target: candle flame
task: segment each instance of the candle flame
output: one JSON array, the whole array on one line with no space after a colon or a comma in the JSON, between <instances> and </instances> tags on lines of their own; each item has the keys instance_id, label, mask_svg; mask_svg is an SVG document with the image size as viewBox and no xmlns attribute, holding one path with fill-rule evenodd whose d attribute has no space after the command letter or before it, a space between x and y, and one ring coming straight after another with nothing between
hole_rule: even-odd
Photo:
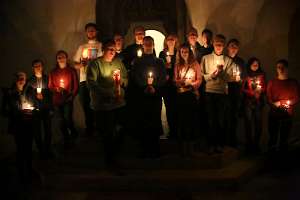
<instances>
[{"instance_id":1,"label":"candle flame","mask_svg":"<svg viewBox=\"0 0 300 200\"><path fill-rule=\"evenodd\" d=\"M137 56L140 57L142 56L142 51L143 50L139 49L137 51Z\"/></svg>"},{"instance_id":2,"label":"candle flame","mask_svg":"<svg viewBox=\"0 0 300 200\"><path fill-rule=\"evenodd\" d=\"M149 77L152 78L152 72L149 72Z\"/></svg>"}]
</instances>

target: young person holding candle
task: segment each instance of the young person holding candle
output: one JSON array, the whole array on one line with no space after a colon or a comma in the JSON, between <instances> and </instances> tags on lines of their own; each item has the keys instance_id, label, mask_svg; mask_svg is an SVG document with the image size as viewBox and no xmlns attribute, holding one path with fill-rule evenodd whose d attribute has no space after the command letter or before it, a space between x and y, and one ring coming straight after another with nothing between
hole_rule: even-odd
<instances>
[{"instance_id":1,"label":"young person holding candle","mask_svg":"<svg viewBox=\"0 0 300 200\"><path fill-rule=\"evenodd\" d=\"M229 40L227 44L227 55L231 58L232 58L234 63L235 63L237 67L232 69L233 74L232 74L234 78L228 82L228 113L229 117L227 119L227 144L232 147L237 148L238 146L237 131L237 127L239 119L238 116L241 110L241 88L242 78L245 72L245 64L243 59L238 56L240 46L240 42L236 39L234 38Z\"/></svg>"},{"instance_id":2,"label":"young person holding candle","mask_svg":"<svg viewBox=\"0 0 300 200\"><path fill-rule=\"evenodd\" d=\"M213 45L214 49L213 53L203 56L201 64L201 67L204 79L206 81L205 88L205 105L207 110L207 114L209 129L208 133L209 154L216 153L222 153L223 151L225 134L224 133L224 121L225 117L224 113L227 100L226 89L228 81L232 78L232 69L237 66L230 57L223 55L223 52L225 44L225 36L219 34L214 37L213 41Z\"/></svg>"},{"instance_id":3,"label":"young person holding candle","mask_svg":"<svg viewBox=\"0 0 300 200\"><path fill-rule=\"evenodd\" d=\"M167 81L162 91L163 96L165 105L166 107L166 111L167 119L170 131L169 134L169 139L176 139L178 135L177 136L176 107L176 88L173 81L174 69L176 61L176 57L178 42L178 37L174 34L169 34L165 39L164 43L164 47L163 51L160 52L159 57L160 58L164 61L166 67L167 77Z\"/></svg>"},{"instance_id":4,"label":"young person holding candle","mask_svg":"<svg viewBox=\"0 0 300 200\"><path fill-rule=\"evenodd\" d=\"M291 130L293 121L294 109L296 105L299 101L300 95L300 89L298 81L289 77L288 66L288 61L283 59L276 62L276 68L277 76L272 80L270 80L267 86L267 99L270 106L269 117L269 146L269 151L274 152L278 149L277 145L279 134L280 136L279 147L279 151L284 152L288 150L288 140Z\"/></svg>"},{"instance_id":5,"label":"young person holding candle","mask_svg":"<svg viewBox=\"0 0 300 200\"><path fill-rule=\"evenodd\" d=\"M265 104L264 100L264 96L266 88L265 79L265 74L262 69L259 59L253 57L248 60L245 79L243 79L241 91L243 95L243 102L244 114L246 137L246 153L250 153L259 154L260 152L260 140L262 132L262 116L263 108Z\"/></svg>"},{"instance_id":6,"label":"young person holding candle","mask_svg":"<svg viewBox=\"0 0 300 200\"><path fill-rule=\"evenodd\" d=\"M48 87L48 76L44 74L43 65L43 60L37 59L32 62L33 74L29 79L27 84L26 91L34 94L34 106L38 109L35 116L34 121L35 127L34 136L41 158L45 159L53 157L53 153L51 150L52 127L51 124L52 100L51 92ZM43 123L44 137L42 135L42 130L41 126Z\"/></svg>"},{"instance_id":7,"label":"young person holding candle","mask_svg":"<svg viewBox=\"0 0 300 200\"><path fill-rule=\"evenodd\" d=\"M94 111L96 115L96 121L98 125L102 124L98 127L97 127L103 138L103 142L105 155L105 161L109 170L113 170L117 168L117 157L120 152L121 140L120 127L124 127L124 107L126 103L124 97L125 93L124 89L127 85L127 71L120 59L115 57L116 53L116 46L114 41L108 41L104 46L104 55L90 64L87 73L87 80L91 95L91 107Z\"/></svg>"},{"instance_id":8,"label":"young person holding candle","mask_svg":"<svg viewBox=\"0 0 300 200\"><path fill-rule=\"evenodd\" d=\"M8 118L9 125L8 129L9 133L13 134L16 146L16 161L18 173L21 183L26 187L30 186L32 177L32 153L33 131L34 123L33 119L35 114L33 104L33 94L29 92L25 92L26 84L26 74L23 72L17 72L15 76L15 80L13 83L12 88L10 88L5 96L4 113Z\"/></svg>"},{"instance_id":9,"label":"young person holding candle","mask_svg":"<svg viewBox=\"0 0 300 200\"><path fill-rule=\"evenodd\" d=\"M202 81L202 76L201 69L199 63L195 59L189 46L187 45L183 45L178 49L177 59L174 71L174 79L177 89L177 98L178 120L178 125L179 139L182 144L182 152L183 156L190 156L193 152L193 144L192 142L195 138L195 132L197 99L199 94L198 89Z\"/></svg>"},{"instance_id":10,"label":"young person holding candle","mask_svg":"<svg viewBox=\"0 0 300 200\"><path fill-rule=\"evenodd\" d=\"M55 111L59 114L60 118L60 128L64 138L64 143L66 148L68 148L72 141L71 138L77 138L78 134L74 126L73 119L73 103L74 99L78 92L78 81L77 74L74 68L69 65L68 59L68 55L65 51L61 50L56 53L56 66L49 75L49 81L48 86L52 93L52 100Z\"/></svg>"},{"instance_id":11,"label":"young person holding candle","mask_svg":"<svg viewBox=\"0 0 300 200\"><path fill-rule=\"evenodd\" d=\"M193 28L190 28L186 36L187 38L187 44L189 45L192 52L196 60L200 63L201 61L202 55L200 53L201 46L199 42L198 41L198 32L196 28L192 27Z\"/></svg>"},{"instance_id":12,"label":"young person holding candle","mask_svg":"<svg viewBox=\"0 0 300 200\"><path fill-rule=\"evenodd\" d=\"M88 42L84 44L80 45L73 59L75 63L75 68L80 71L79 72L79 95L81 104L84 112L86 130L85 128L85 135L89 136L93 134L94 128L94 122L93 113L90 107L90 97L88 88L86 82L86 74L88 63L93 60L94 60L102 55L102 43L97 40L97 25L93 23L88 23L85 27L86 36L88 40Z\"/></svg>"},{"instance_id":13,"label":"young person holding candle","mask_svg":"<svg viewBox=\"0 0 300 200\"><path fill-rule=\"evenodd\" d=\"M143 53L143 39L145 36L145 28L141 26L138 26L134 28L134 34L135 42L132 44L126 47L124 51L124 59L123 61L128 71L131 70L133 64L133 60L137 57L141 57Z\"/></svg>"},{"instance_id":14,"label":"young person holding candle","mask_svg":"<svg viewBox=\"0 0 300 200\"><path fill-rule=\"evenodd\" d=\"M135 58L132 72L132 84L133 94L132 105L134 105L135 125L138 136L141 143L142 148L142 152L141 156L144 157L155 158L160 156L159 147L159 137L162 133L161 115L162 101L162 88L166 81L166 68L163 61L155 56L154 51L154 41L152 37L146 36L143 41L143 45L144 53L141 58Z\"/></svg>"}]
</instances>

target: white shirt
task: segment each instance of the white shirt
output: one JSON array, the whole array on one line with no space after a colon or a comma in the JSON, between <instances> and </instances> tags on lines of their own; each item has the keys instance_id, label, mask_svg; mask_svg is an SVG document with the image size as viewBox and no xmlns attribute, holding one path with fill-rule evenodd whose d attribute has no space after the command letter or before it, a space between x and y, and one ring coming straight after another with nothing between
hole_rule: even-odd
<instances>
[{"instance_id":1,"label":"white shirt","mask_svg":"<svg viewBox=\"0 0 300 200\"><path fill-rule=\"evenodd\" d=\"M79 47L73 59L74 61L75 62L80 63L82 58L85 58L89 60L93 60L101 56L102 56L103 52L102 51L102 43L95 40L89 40L88 43L79 46ZM86 66L80 68L79 79L80 82L86 81Z\"/></svg>"}]
</instances>

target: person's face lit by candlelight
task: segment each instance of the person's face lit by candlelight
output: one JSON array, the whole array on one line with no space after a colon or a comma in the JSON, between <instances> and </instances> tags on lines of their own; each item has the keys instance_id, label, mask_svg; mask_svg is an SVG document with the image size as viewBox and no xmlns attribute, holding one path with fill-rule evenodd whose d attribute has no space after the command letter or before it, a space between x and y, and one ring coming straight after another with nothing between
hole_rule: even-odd
<instances>
[{"instance_id":1,"label":"person's face lit by candlelight","mask_svg":"<svg viewBox=\"0 0 300 200\"><path fill-rule=\"evenodd\" d=\"M104 60L108 61L106 62L111 62L115 56L116 54L116 46L114 42L112 41L107 44L105 44L104 49L104 55L103 53Z\"/></svg>"},{"instance_id":2,"label":"person's face lit by candlelight","mask_svg":"<svg viewBox=\"0 0 300 200\"><path fill-rule=\"evenodd\" d=\"M90 40L96 40L97 35L97 31L96 27L92 26L88 26L86 29L86 35L89 41Z\"/></svg>"},{"instance_id":3,"label":"person's face lit by candlelight","mask_svg":"<svg viewBox=\"0 0 300 200\"><path fill-rule=\"evenodd\" d=\"M198 34L196 29L192 28L187 35L187 39L189 44L193 46L195 46L198 38Z\"/></svg>"},{"instance_id":4,"label":"person's face lit by candlelight","mask_svg":"<svg viewBox=\"0 0 300 200\"><path fill-rule=\"evenodd\" d=\"M65 52L61 51L59 52L58 52L56 57L57 65L60 66L58 67L62 69L65 68L67 65L67 54Z\"/></svg>"},{"instance_id":5,"label":"person's face lit by candlelight","mask_svg":"<svg viewBox=\"0 0 300 200\"><path fill-rule=\"evenodd\" d=\"M154 41L152 37L148 36L146 36L143 41L143 49L145 54L153 54L154 46Z\"/></svg>"},{"instance_id":6,"label":"person's face lit by candlelight","mask_svg":"<svg viewBox=\"0 0 300 200\"><path fill-rule=\"evenodd\" d=\"M176 44L177 38L171 35L167 37L166 42L168 49L174 49Z\"/></svg>"},{"instance_id":7,"label":"person's face lit by candlelight","mask_svg":"<svg viewBox=\"0 0 300 200\"><path fill-rule=\"evenodd\" d=\"M232 42L228 44L227 48L228 56L232 58L233 58L238 54L239 50L239 46L235 43Z\"/></svg>"},{"instance_id":8,"label":"person's face lit by candlelight","mask_svg":"<svg viewBox=\"0 0 300 200\"><path fill-rule=\"evenodd\" d=\"M259 62L255 60L255 62L254 60L250 66L250 69L255 72L256 71L259 69Z\"/></svg>"},{"instance_id":9,"label":"person's face lit by candlelight","mask_svg":"<svg viewBox=\"0 0 300 200\"><path fill-rule=\"evenodd\" d=\"M213 42L214 51L216 55L222 55L223 53L224 48L225 44L225 40L226 40L224 36L220 34L219 34L215 36Z\"/></svg>"},{"instance_id":10,"label":"person's face lit by candlelight","mask_svg":"<svg viewBox=\"0 0 300 200\"><path fill-rule=\"evenodd\" d=\"M283 63L278 63L277 62L276 69L278 76L288 76L288 70L284 65Z\"/></svg>"},{"instance_id":11,"label":"person's face lit by candlelight","mask_svg":"<svg viewBox=\"0 0 300 200\"><path fill-rule=\"evenodd\" d=\"M117 33L114 37L114 41L116 45L116 49L117 51L121 51L123 48L124 43L124 39L122 35L118 34Z\"/></svg>"},{"instance_id":12,"label":"person's face lit by candlelight","mask_svg":"<svg viewBox=\"0 0 300 200\"><path fill-rule=\"evenodd\" d=\"M19 91L23 91L23 89L26 83L26 74L23 72L18 72L16 75L16 86Z\"/></svg>"},{"instance_id":13,"label":"person's face lit by candlelight","mask_svg":"<svg viewBox=\"0 0 300 200\"><path fill-rule=\"evenodd\" d=\"M145 36L145 29L142 27L136 27L134 31L135 38L136 44L143 44L143 40Z\"/></svg>"},{"instance_id":14,"label":"person's face lit by candlelight","mask_svg":"<svg viewBox=\"0 0 300 200\"><path fill-rule=\"evenodd\" d=\"M188 63L189 53L190 50L186 47L184 47L180 49L180 55L185 62L186 63Z\"/></svg>"},{"instance_id":15,"label":"person's face lit by candlelight","mask_svg":"<svg viewBox=\"0 0 300 200\"><path fill-rule=\"evenodd\" d=\"M223 53L224 47L224 43L222 42L214 42L213 44L215 53L218 55L221 55Z\"/></svg>"},{"instance_id":16,"label":"person's face lit by candlelight","mask_svg":"<svg viewBox=\"0 0 300 200\"><path fill-rule=\"evenodd\" d=\"M42 77L43 70L43 66L42 62L35 62L33 65L33 71L35 76L39 78Z\"/></svg>"}]
</instances>

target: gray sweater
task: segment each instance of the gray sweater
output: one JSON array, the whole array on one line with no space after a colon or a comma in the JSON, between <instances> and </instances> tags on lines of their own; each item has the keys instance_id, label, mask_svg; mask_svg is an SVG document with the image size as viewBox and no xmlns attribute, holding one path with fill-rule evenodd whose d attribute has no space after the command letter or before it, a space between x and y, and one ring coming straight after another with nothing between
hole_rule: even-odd
<instances>
[{"instance_id":1,"label":"gray sweater","mask_svg":"<svg viewBox=\"0 0 300 200\"><path fill-rule=\"evenodd\" d=\"M206 82L205 91L209 93L213 93L224 94L226 93L227 82L229 82L233 77L233 69L236 65L230 57L223 55L217 56L213 51L213 53L203 56L202 60L201 61L201 68L204 78ZM218 63L223 65L223 71L214 79L210 76L216 71Z\"/></svg>"}]
</instances>

